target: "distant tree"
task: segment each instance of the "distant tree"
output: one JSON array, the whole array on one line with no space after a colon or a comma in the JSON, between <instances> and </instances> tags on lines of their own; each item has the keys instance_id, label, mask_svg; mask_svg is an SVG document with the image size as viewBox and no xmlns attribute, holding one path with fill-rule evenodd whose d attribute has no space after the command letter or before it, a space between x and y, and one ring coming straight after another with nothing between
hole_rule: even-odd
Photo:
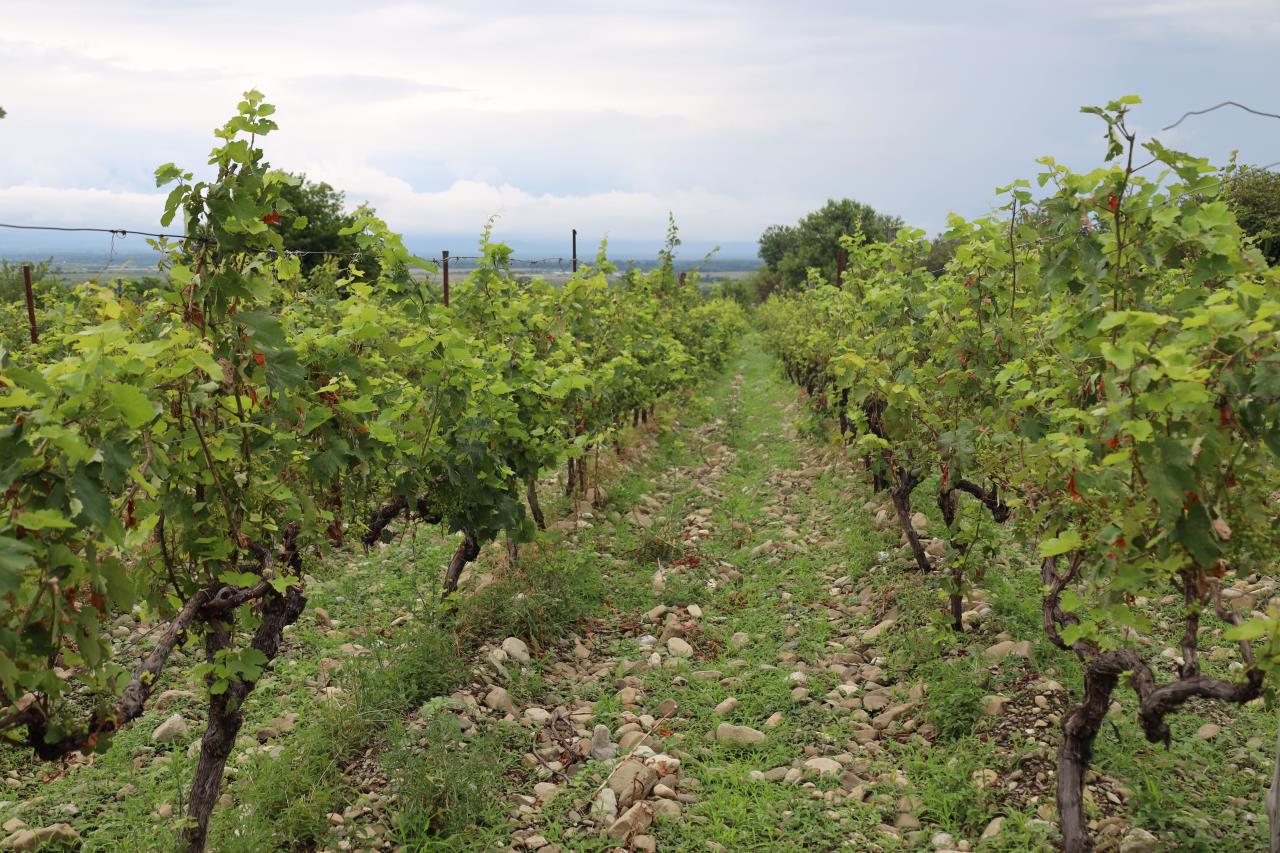
<instances>
[{"instance_id":1,"label":"distant tree","mask_svg":"<svg viewBox=\"0 0 1280 853\"><path fill-rule=\"evenodd\" d=\"M1259 248L1272 266L1280 265L1280 173L1249 166L1242 166L1231 175L1227 184L1226 199L1233 209L1242 229L1255 240Z\"/></svg>"},{"instance_id":2,"label":"distant tree","mask_svg":"<svg viewBox=\"0 0 1280 853\"><path fill-rule=\"evenodd\" d=\"M361 250L354 235L341 235L341 231L355 222L356 214L346 208L345 193L324 182L309 181L304 174L298 174L299 184L285 187L281 195L292 206L293 210L282 210L280 226L286 249L300 252L357 253ZM323 254L306 254L301 258L304 271L310 272L333 256ZM360 259L356 263L369 275L376 267L372 260ZM300 228L294 227L299 217L305 217L305 224ZM339 257L341 261L356 261L357 259Z\"/></svg>"},{"instance_id":3,"label":"distant tree","mask_svg":"<svg viewBox=\"0 0 1280 853\"><path fill-rule=\"evenodd\" d=\"M852 199L832 200L822 208L807 215L795 226L769 226L759 239L759 254L767 270L778 277L779 287L784 290L800 289L806 284L808 268L816 268L826 280L833 281L835 276L835 259L840 237L859 233L874 241L888 241L904 223L898 217L880 213L870 206Z\"/></svg>"},{"instance_id":4,"label":"distant tree","mask_svg":"<svg viewBox=\"0 0 1280 853\"><path fill-rule=\"evenodd\" d=\"M942 274L947 263L951 260L955 253L955 248L959 241L948 240L940 235L932 239L930 251L924 261L924 266L936 277Z\"/></svg>"},{"instance_id":5,"label":"distant tree","mask_svg":"<svg viewBox=\"0 0 1280 853\"><path fill-rule=\"evenodd\" d=\"M0 119L3 119L6 115L6 111L2 108L0 108Z\"/></svg>"},{"instance_id":6,"label":"distant tree","mask_svg":"<svg viewBox=\"0 0 1280 853\"><path fill-rule=\"evenodd\" d=\"M794 226L772 225L765 230L759 239L759 255L767 268L775 272L783 259L794 247L797 241L797 230Z\"/></svg>"},{"instance_id":7,"label":"distant tree","mask_svg":"<svg viewBox=\"0 0 1280 853\"><path fill-rule=\"evenodd\" d=\"M38 284L48 277L52 266L52 258L42 261L16 261L0 260L0 301L4 302L25 300L25 287L23 271L23 267L29 265L31 269L31 276L33 283Z\"/></svg>"}]
</instances>

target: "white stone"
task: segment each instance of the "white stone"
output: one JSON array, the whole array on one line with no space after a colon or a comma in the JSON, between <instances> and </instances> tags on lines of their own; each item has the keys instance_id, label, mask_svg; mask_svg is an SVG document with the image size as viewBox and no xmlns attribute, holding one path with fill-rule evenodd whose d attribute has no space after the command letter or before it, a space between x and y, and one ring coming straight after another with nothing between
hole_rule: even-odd
<instances>
[{"instance_id":1,"label":"white stone","mask_svg":"<svg viewBox=\"0 0 1280 853\"><path fill-rule=\"evenodd\" d=\"M520 664L526 664L530 662L530 654L527 646L521 639L514 637L508 637L502 643L501 647L508 657Z\"/></svg>"},{"instance_id":2,"label":"white stone","mask_svg":"<svg viewBox=\"0 0 1280 853\"><path fill-rule=\"evenodd\" d=\"M178 714L174 714L167 719L154 730L151 737L152 741L156 743L168 743L189 735L189 726L182 716Z\"/></svg>"}]
</instances>

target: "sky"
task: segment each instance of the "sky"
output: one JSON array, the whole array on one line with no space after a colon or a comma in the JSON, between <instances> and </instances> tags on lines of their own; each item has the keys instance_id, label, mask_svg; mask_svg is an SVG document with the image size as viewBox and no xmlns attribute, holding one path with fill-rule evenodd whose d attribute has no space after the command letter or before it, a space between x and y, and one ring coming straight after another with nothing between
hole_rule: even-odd
<instances>
[{"instance_id":1,"label":"sky","mask_svg":"<svg viewBox=\"0 0 1280 853\"><path fill-rule=\"evenodd\" d=\"M758 234L769 224L793 222L831 198L852 197L935 233L951 211L978 216L996 205L995 187L1037 173L1036 158L1047 154L1084 169L1098 164L1104 151L1101 122L1077 109L1132 93L1144 98L1130 123L1143 136L1223 162L1238 148L1242 163L1280 162L1280 121L1224 109L1161 132L1185 112L1229 99L1280 114L1280 0L1108 0L970 2L708 2L545 0L538 2L415 2L75 0L0 0L0 199L0 222L147 229L157 226L162 200L151 175L169 160L199 173L214 142L211 132L231 115L242 91L257 86L278 109L279 132L263 140L270 163L340 187L351 202L369 201L418 251L468 254L486 220L495 215L497 237L523 250L566 251L571 227L589 247L605 236L623 250L647 251L661 242L670 210L691 255L720 245L722 257L751 257ZM0 230L0 255L28 249L106 250L106 237L39 237Z\"/></svg>"}]
</instances>

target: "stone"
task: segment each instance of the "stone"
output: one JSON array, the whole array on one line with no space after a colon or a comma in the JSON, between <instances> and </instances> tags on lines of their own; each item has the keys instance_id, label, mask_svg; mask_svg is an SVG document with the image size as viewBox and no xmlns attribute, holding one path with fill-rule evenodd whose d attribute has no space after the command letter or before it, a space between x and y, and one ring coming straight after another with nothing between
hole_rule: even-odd
<instances>
[{"instance_id":1,"label":"stone","mask_svg":"<svg viewBox=\"0 0 1280 853\"><path fill-rule=\"evenodd\" d=\"M327 610L321 607L316 607L311 610L317 625L323 628L328 628L332 627L332 620Z\"/></svg>"},{"instance_id":2,"label":"stone","mask_svg":"<svg viewBox=\"0 0 1280 853\"><path fill-rule=\"evenodd\" d=\"M947 543L941 539L931 539L925 547L925 551L926 555L937 558L945 557L947 550Z\"/></svg>"},{"instance_id":3,"label":"stone","mask_svg":"<svg viewBox=\"0 0 1280 853\"><path fill-rule=\"evenodd\" d=\"M657 748L656 742L644 731L638 729L621 734L618 741L618 746L619 750L626 752L631 750L637 746L643 745L651 749Z\"/></svg>"},{"instance_id":4,"label":"stone","mask_svg":"<svg viewBox=\"0 0 1280 853\"><path fill-rule=\"evenodd\" d=\"M605 787L596 795L591 807L591 813L599 822L609 825L616 819L618 806L616 794L611 788Z\"/></svg>"},{"instance_id":5,"label":"stone","mask_svg":"<svg viewBox=\"0 0 1280 853\"><path fill-rule=\"evenodd\" d=\"M26 827L26 823L18 817L14 817L4 822L2 828L4 832L9 833L15 832Z\"/></svg>"},{"instance_id":6,"label":"stone","mask_svg":"<svg viewBox=\"0 0 1280 853\"><path fill-rule=\"evenodd\" d=\"M7 849L18 851L26 851L35 850L48 844L73 844L79 840L78 832L68 823L56 823L51 825L33 830L27 829L20 830L7 837L1 844Z\"/></svg>"},{"instance_id":7,"label":"stone","mask_svg":"<svg viewBox=\"0 0 1280 853\"><path fill-rule=\"evenodd\" d=\"M723 745L739 747L756 746L764 743L766 738L765 733L750 727L733 725L726 723L722 723L715 729L715 739Z\"/></svg>"},{"instance_id":8,"label":"stone","mask_svg":"<svg viewBox=\"0 0 1280 853\"><path fill-rule=\"evenodd\" d=\"M527 646L521 639L514 637L509 637L502 641L501 647L508 657L520 664L526 664L530 662L530 654Z\"/></svg>"},{"instance_id":9,"label":"stone","mask_svg":"<svg viewBox=\"0 0 1280 853\"><path fill-rule=\"evenodd\" d=\"M1015 644L1012 640L1005 640L996 643L989 647L983 652L984 658L990 661L999 661L1003 660L1013 652Z\"/></svg>"},{"instance_id":10,"label":"stone","mask_svg":"<svg viewBox=\"0 0 1280 853\"><path fill-rule=\"evenodd\" d=\"M828 775L835 776L840 775L843 771L843 766L837 761L827 757L818 756L807 759L804 763L804 767L814 771L821 775Z\"/></svg>"},{"instance_id":11,"label":"stone","mask_svg":"<svg viewBox=\"0 0 1280 853\"><path fill-rule=\"evenodd\" d=\"M593 731L589 753L591 758L598 760L611 760L617 756L617 747L612 743L608 726L601 724L597 724Z\"/></svg>"},{"instance_id":12,"label":"stone","mask_svg":"<svg viewBox=\"0 0 1280 853\"><path fill-rule=\"evenodd\" d=\"M862 697L862 707L866 710L873 713L877 712L889 706L892 702L892 693L887 689L873 691L868 693Z\"/></svg>"},{"instance_id":13,"label":"stone","mask_svg":"<svg viewBox=\"0 0 1280 853\"><path fill-rule=\"evenodd\" d=\"M862 641L868 644L876 642L884 632L888 630L895 622L891 617L882 621L876 625L862 632L861 637Z\"/></svg>"},{"instance_id":14,"label":"stone","mask_svg":"<svg viewBox=\"0 0 1280 853\"><path fill-rule=\"evenodd\" d=\"M507 690L501 687L493 687L484 698L484 705L488 708L495 711L501 711L515 716L517 713L513 702Z\"/></svg>"},{"instance_id":15,"label":"stone","mask_svg":"<svg viewBox=\"0 0 1280 853\"><path fill-rule=\"evenodd\" d=\"M1004 716L1006 710L1006 706L1009 700L1007 697L996 695L989 695L983 698L981 712L983 716L994 717Z\"/></svg>"},{"instance_id":16,"label":"stone","mask_svg":"<svg viewBox=\"0 0 1280 853\"><path fill-rule=\"evenodd\" d=\"M610 838L619 841L624 841L633 835L646 829L653 823L653 808L646 802L636 802L609 827L607 834Z\"/></svg>"},{"instance_id":17,"label":"stone","mask_svg":"<svg viewBox=\"0 0 1280 853\"><path fill-rule=\"evenodd\" d=\"M541 802L545 802L550 800L559 792L559 788L556 784L549 782L539 782L534 785L534 796Z\"/></svg>"},{"instance_id":18,"label":"stone","mask_svg":"<svg viewBox=\"0 0 1280 853\"><path fill-rule=\"evenodd\" d=\"M928 518L921 512L917 511L911 516L910 521L912 527L917 536L924 534L928 528Z\"/></svg>"},{"instance_id":19,"label":"stone","mask_svg":"<svg viewBox=\"0 0 1280 853\"><path fill-rule=\"evenodd\" d=\"M737 632L731 636L730 645L736 650L741 650L750 644L750 638L748 634L744 632Z\"/></svg>"},{"instance_id":20,"label":"stone","mask_svg":"<svg viewBox=\"0 0 1280 853\"><path fill-rule=\"evenodd\" d=\"M1213 723L1205 723L1197 729L1196 736L1203 740L1210 740L1217 736L1221 731L1221 727Z\"/></svg>"},{"instance_id":21,"label":"stone","mask_svg":"<svg viewBox=\"0 0 1280 853\"><path fill-rule=\"evenodd\" d=\"M657 845L655 836L643 834L637 834L631 839L631 848L638 853L656 853Z\"/></svg>"},{"instance_id":22,"label":"stone","mask_svg":"<svg viewBox=\"0 0 1280 853\"><path fill-rule=\"evenodd\" d=\"M161 744L168 743L187 736L189 732L189 726L182 716L178 714L174 714L167 719L154 730L151 736L153 742Z\"/></svg>"},{"instance_id":23,"label":"stone","mask_svg":"<svg viewBox=\"0 0 1280 853\"><path fill-rule=\"evenodd\" d=\"M680 820L682 813L682 805L677 799L660 799L653 802L655 820L661 821L674 820Z\"/></svg>"},{"instance_id":24,"label":"stone","mask_svg":"<svg viewBox=\"0 0 1280 853\"><path fill-rule=\"evenodd\" d=\"M644 757L645 762L657 772L661 780L672 785L676 785L676 780L666 777L674 777L678 772L681 765L681 760L671 755L662 753Z\"/></svg>"},{"instance_id":25,"label":"stone","mask_svg":"<svg viewBox=\"0 0 1280 853\"><path fill-rule=\"evenodd\" d=\"M653 768L638 759L633 758L619 763L609 778L607 787L615 793L618 807L625 807L648 796L658 781L658 774Z\"/></svg>"},{"instance_id":26,"label":"stone","mask_svg":"<svg viewBox=\"0 0 1280 853\"><path fill-rule=\"evenodd\" d=\"M635 687L624 687L617 692L616 697L619 704L625 706L638 704L639 692Z\"/></svg>"},{"instance_id":27,"label":"stone","mask_svg":"<svg viewBox=\"0 0 1280 853\"><path fill-rule=\"evenodd\" d=\"M714 709L714 713L719 716L725 716L733 712L738 707L739 703L735 697L729 697L716 705Z\"/></svg>"},{"instance_id":28,"label":"stone","mask_svg":"<svg viewBox=\"0 0 1280 853\"><path fill-rule=\"evenodd\" d=\"M989 840L998 836L1002 828L1004 819L1001 815L992 819L981 833L980 840Z\"/></svg>"},{"instance_id":29,"label":"stone","mask_svg":"<svg viewBox=\"0 0 1280 853\"><path fill-rule=\"evenodd\" d=\"M22 851L29 851L36 850L42 843L34 830L20 829L7 836L0 844L5 850Z\"/></svg>"},{"instance_id":30,"label":"stone","mask_svg":"<svg viewBox=\"0 0 1280 853\"><path fill-rule=\"evenodd\" d=\"M545 709L537 707L530 707L524 711L524 716L532 725L539 726L545 725L552 717L552 713Z\"/></svg>"},{"instance_id":31,"label":"stone","mask_svg":"<svg viewBox=\"0 0 1280 853\"><path fill-rule=\"evenodd\" d=\"M956 845L954 837L950 834L945 832L940 832L933 835L930 842L935 849L942 850L949 850L954 849Z\"/></svg>"},{"instance_id":32,"label":"stone","mask_svg":"<svg viewBox=\"0 0 1280 853\"><path fill-rule=\"evenodd\" d=\"M874 727L864 725L854 731L853 738L860 744L865 745L878 739L879 733Z\"/></svg>"},{"instance_id":33,"label":"stone","mask_svg":"<svg viewBox=\"0 0 1280 853\"><path fill-rule=\"evenodd\" d=\"M1121 841L1119 849L1121 853L1155 853L1159 848L1158 838L1150 832L1139 827L1133 827L1125 835Z\"/></svg>"},{"instance_id":34,"label":"stone","mask_svg":"<svg viewBox=\"0 0 1280 853\"><path fill-rule=\"evenodd\" d=\"M691 604L687 606L686 610L689 616L693 618L701 618L703 614L702 609L696 604Z\"/></svg>"},{"instance_id":35,"label":"stone","mask_svg":"<svg viewBox=\"0 0 1280 853\"><path fill-rule=\"evenodd\" d=\"M784 721L784 717L783 713L779 711L772 714L765 720L764 724L765 728L772 729L778 727Z\"/></svg>"},{"instance_id":36,"label":"stone","mask_svg":"<svg viewBox=\"0 0 1280 853\"><path fill-rule=\"evenodd\" d=\"M902 812L897 815L894 824L896 828L910 831L920 829L921 826L917 817L909 812Z\"/></svg>"},{"instance_id":37,"label":"stone","mask_svg":"<svg viewBox=\"0 0 1280 853\"><path fill-rule=\"evenodd\" d=\"M187 700L194 700L195 695L192 691L179 689L168 689L159 694L153 704L156 709L162 709L170 705Z\"/></svg>"},{"instance_id":38,"label":"stone","mask_svg":"<svg viewBox=\"0 0 1280 853\"><path fill-rule=\"evenodd\" d=\"M999 778L997 772L989 768L974 771L971 775L971 779L976 788L984 789L995 783Z\"/></svg>"},{"instance_id":39,"label":"stone","mask_svg":"<svg viewBox=\"0 0 1280 853\"><path fill-rule=\"evenodd\" d=\"M544 836L537 834L526 837L523 843L525 848L529 850L537 850L546 847L549 842Z\"/></svg>"},{"instance_id":40,"label":"stone","mask_svg":"<svg viewBox=\"0 0 1280 853\"><path fill-rule=\"evenodd\" d=\"M684 658L692 657L693 649L691 645L680 637L672 637L667 640L667 648L669 653L675 657Z\"/></svg>"}]
</instances>

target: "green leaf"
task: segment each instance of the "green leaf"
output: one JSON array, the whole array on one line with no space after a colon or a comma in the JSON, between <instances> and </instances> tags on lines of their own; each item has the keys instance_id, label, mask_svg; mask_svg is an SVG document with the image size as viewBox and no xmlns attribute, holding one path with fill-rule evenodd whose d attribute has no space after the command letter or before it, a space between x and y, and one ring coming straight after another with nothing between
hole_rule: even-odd
<instances>
[{"instance_id":1,"label":"green leaf","mask_svg":"<svg viewBox=\"0 0 1280 853\"><path fill-rule=\"evenodd\" d=\"M133 429L139 428L150 422L155 416L156 410L150 399L140 390L133 386L114 383L109 383L106 387L106 392L115 407L125 419L126 423Z\"/></svg>"},{"instance_id":2,"label":"green leaf","mask_svg":"<svg viewBox=\"0 0 1280 853\"><path fill-rule=\"evenodd\" d=\"M1266 636L1273 631L1275 624L1274 620L1264 619L1255 619L1227 628L1224 632L1224 639L1230 641L1254 641Z\"/></svg>"},{"instance_id":3,"label":"green leaf","mask_svg":"<svg viewBox=\"0 0 1280 853\"><path fill-rule=\"evenodd\" d=\"M1041 557L1046 558L1065 554L1080 549L1083 543L1080 534L1076 530L1072 529L1064 532L1055 537L1044 540L1039 547L1039 553Z\"/></svg>"},{"instance_id":4,"label":"green leaf","mask_svg":"<svg viewBox=\"0 0 1280 853\"><path fill-rule=\"evenodd\" d=\"M21 512L14 520L15 524L30 530L55 529L65 529L74 528L75 524L58 511L50 509Z\"/></svg>"},{"instance_id":5,"label":"green leaf","mask_svg":"<svg viewBox=\"0 0 1280 853\"><path fill-rule=\"evenodd\" d=\"M21 586L22 573L33 564L32 548L28 543L5 536L0 536L0 596L14 592Z\"/></svg>"},{"instance_id":6,"label":"green leaf","mask_svg":"<svg viewBox=\"0 0 1280 853\"><path fill-rule=\"evenodd\" d=\"M219 574L218 579L222 582L234 586L247 588L252 587L262 580L261 576L247 572L233 572L230 571Z\"/></svg>"},{"instance_id":7,"label":"green leaf","mask_svg":"<svg viewBox=\"0 0 1280 853\"><path fill-rule=\"evenodd\" d=\"M106 529L112 520L110 500L95 480L91 478L85 468L81 466L72 477L72 484L76 498L80 500L82 508L79 516L101 529Z\"/></svg>"}]
</instances>

